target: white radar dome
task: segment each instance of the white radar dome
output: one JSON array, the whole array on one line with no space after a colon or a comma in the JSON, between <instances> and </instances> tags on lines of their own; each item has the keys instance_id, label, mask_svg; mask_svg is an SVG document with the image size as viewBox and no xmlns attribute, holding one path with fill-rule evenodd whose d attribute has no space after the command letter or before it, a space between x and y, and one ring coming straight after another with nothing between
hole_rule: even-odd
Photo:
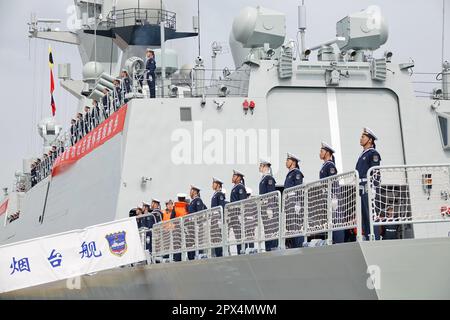
<instances>
[{"instance_id":1,"label":"white radar dome","mask_svg":"<svg viewBox=\"0 0 450 320\"><path fill-rule=\"evenodd\" d=\"M88 81L97 80L97 79L104 71L104 69L101 63L92 61L85 64L82 71L83 81Z\"/></svg>"},{"instance_id":2,"label":"white radar dome","mask_svg":"<svg viewBox=\"0 0 450 320\"><path fill-rule=\"evenodd\" d=\"M285 14L261 7L244 7L233 21L232 32L234 39L242 44L244 48L250 48L263 47L267 42L272 49L278 48L284 43L286 32L286 19Z\"/></svg>"}]
</instances>

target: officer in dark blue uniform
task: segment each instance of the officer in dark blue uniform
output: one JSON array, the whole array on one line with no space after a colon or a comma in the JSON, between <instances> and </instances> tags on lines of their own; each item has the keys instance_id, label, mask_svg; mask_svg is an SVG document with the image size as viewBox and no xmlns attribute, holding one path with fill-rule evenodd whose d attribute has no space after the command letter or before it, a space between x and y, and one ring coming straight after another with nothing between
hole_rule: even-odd
<instances>
[{"instance_id":1,"label":"officer in dark blue uniform","mask_svg":"<svg viewBox=\"0 0 450 320\"><path fill-rule=\"evenodd\" d=\"M162 221L162 214L163 216L161 209L160 200L156 199L152 199L151 210L151 211L155 218L158 223Z\"/></svg>"},{"instance_id":2,"label":"officer in dark blue uniform","mask_svg":"<svg viewBox=\"0 0 450 320\"><path fill-rule=\"evenodd\" d=\"M211 208L219 207L220 205L224 210L225 204L225 195L222 191L223 181L217 178L213 178L213 181L212 188L214 192L212 197L211 200Z\"/></svg>"},{"instance_id":3,"label":"officer in dark blue uniform","mask_svg":"<svg viewBox=\"0 0 450 320\"><path fill-rule=\"evenodd\" d=\"M115 112L121 107L122 103L122 94L120 81L119 79L115 79L113 82L115 88L114 89L112 93L113 97L112 96L113 104L114 112Z\"/></svg>"},{"instance_id":4,"label":"officer in dark blue uniform","mask_svg":"<svg viewBox=\"0 0 450 320\"><path fill-rule=\"evenodd\" d=\"M217 178L213 178L212 188L214 192L212 197L211 200L211 208L219 207L220 206L223 210L225 207L225 195L222 191L223 181ZM217 248L214 248L215 256L220 258L223 254L222 246Z\"/></svg>"},{"instance_id":5,"label":"officer in dark blue uniform","mask_svg":"<svg viewBox=\"0 0 450 320\"><path fill-rule=\"evenodd\" d=\"M334 155L335 151L332 147L324 142L322 142L321 145L320 154L320 158L323 162L323 164L320 171L319 178L322 179L332 176L336 175L337 173L337 169L335 163Z\"/></svg>"},{"instance_id":6,"label":"officer in dark blue uniform","mask_svg":"<svg viewBox=\"0 0 450 320\"><path fill-rule=\"evenodd\" d=\"M150 49L147 49L146 72L146 79L149 87L150 93L150 98L155 98L156 96L156 73L155 75L156 67L156 62L154 56L154 51Z\"/></svg>"},{"instance_id":7,"label":"officer in dark blue uniform","mask_svg":"<svg viewBox=\"0 0 450 320\"><path fill-rule=\"evenodd\" d=\"M99 125L100 121L100 109L96 100L93 100L92 106L91 117L91 125L92 129L96 128Z\"/></svg>"},{"instance_id":8,"label":"officer in dark blue uniform","mask_svg":"<svg viewBox=\"0 0 450 320\"><path fill-rule=\"evenodd\" d=\"M285 180L284 187L285 189L289 188L303 184L304 175L303 174L300 170L299 165L299 158L292 154L288 153L287 155L286 166L289 170Z\"/></svg>"},{"instance_id":9,"label":"officer in dark blue uniform","mask_svg":"<svg viewBox=\"0 0 450 320\"><path fill-rule=\"evenodd\" d=\"M363 234L368 237L370 230L370 216L368 198L368 180L367 173L370 168L375 166L379 166L381 161L381 157L376 148L375 142L377 138L374 132L370 129L366 127L363 130L360 140L360 144L363 149L363 151L359 157L356 165L356 169L359 173L360 183L361 208L362 214L362 224ZM379 235L378 228L375 228L375 238L379 240Z\"/></svg>"},{"instance_id":10,"label":"officer in dark blue uniform","mask_svg":"<svg viewBox=\"0 0 450 320\"><path fill-rule=\"evenodd\" d=\"M204 205L204 204L200 196L200 190L199 188L195 186L191 186L190 195L191 199L192 199L188 207L188 210L189 214L195 213L204 210L208 208Z\"/></svg>"},{"instance_id":11,"label":"officer in dark blue uniform","mask_svg":"<svg viewBox=\"0 0 450 320\"><path fill-rule=\"evenodd\" d=\"M158 223L157 218L151 212L150 206L147 202L143 202L143 215L146 215L146 217L140 219L140 223L138 220L138 228L142 228L144 227L149 229L149 230L146 234L146 236L149 242L148 241L147 247L150 253L152 252L152 229L154 224Z\"/></svg>"},{"instance_id":12,"label":"officer in dark blue uniform","mask_svg":"<svg viewBox=\"0 0 450 320\"><path fill-rule=\"evenodd\" d=\"M77 142L81 140L84 136L85 132L84 124L83 115L82 113L78 113L77 116Z\"/></svg>"},{"instance_id":13,"label":"officer in dark blue uniform","mask_svg":"<svg viewBox=\"0 0 450 320\"><path fill-rule=\"evenodd\" d=\"M300 170L299 165L299 161L300 161L298 157L288 152L286 162L286 166L289 171L286 177L284 185L284 189L291 188L303 184L304 175ZM295 238L287 239L286 244L287 248L297 248L302 247L304 239L303 235Z\"/></svg>"},{"instance_id":14,"label":"officer in dark blue uniform","mask_svg":"<svg viewBox=\"0 0 450 320\"><path fill-rule=\"evenodd\" d=\"M259 166L259 171L261 175L261 179L259 185L259 195L262 195L276 191L276 182L273 176L272 171L271 165L270 161L261 158ZM271 208L266 205L265 210L262 210L261 214L262 214L264 229L266 233L270 231L270 227L274 225L273 218L269 217L267 213ZM278 246L278 240L270 240L265 242L265 247L266 251L270 251Z\"/></svg>"},{"instance_id":15,"label":"officer in dark blue uniform","mask_svg":"<svg viewBox=\"0 0 450 320\"><path fill-rule=\"evenodd\" d=\"M191 187L190 193L191 201L188 207L188 211L190 215L191 214L207 209L207 208L204 204L200 196L200 188L197 187L193 185ZM191 251L189 252L188 253L188 259L190 260L194 260L195 258L195 251ZM191 242L194 237L193 233L189 233L189 237L190 239L189 243L185 244L190 246L194 243Z\"/></svg>"},{"instance_id":16,"label":"officer in dark blue uniform","mask_svg":"<svg viewBox=\"0 0 450 320\"><path fill-rule=\"evenodd\" d=\"M245 187L244 174L236 170L233 170L232 182L234 185L231 191L230 198L231 203L247 199L247 191ZM236 239L241 239L241 226L239 221L239 226L237 223L233 224L233 230ZM241 250L242 248L240 244L237 244L237 250L238 254L241 254Z\"/></svg>"},{"instance_id":17,"label":"officer in dark blue uniform","mask_svg":"<svg viewBox=\"0 0 450 320\"><path fill-rule=\"evenodd\" d=\"M323 162L319 175L320 179L328 178L337 174L337 169L335 163L335 159L334 155L335 151L331 146L324 142L322 142L320 152L320 158ZM338 231L333 231L333 243L344 243L344 238L345 232L342 230ZM332 201L339 201L337 197L338 195L339 187L337 183L335 185L333 182L332 189ZM328 199L324 199L324 201L328 201Z\"/></svg>"},{"instance_id":18,"label":"officer in dark blue uniform","mask_svg":"<svg viewBox=\"0 0 450 320\"><path fill-rule=\"evenodd\" d=\"M86 135L91 131L91 124L92 124L90 107L89 106L85 106L84 112L85 110L84 119L84 131Z\"/></svg>"},{"instance_id":19,"label":"officer in dark blue uniform","mask_svg":"<svg viewBox=\"0 0 450 320\"><path fill-rule=\"evenodd\" d=\"M110 98L109 91L106 87L103 91L104 95L102 99L103 111L103 117L105 121L110 115L111 113L111 102Z\"/></svg>"},{"instance_id":20,"label":"officer in dark blue uniform","mask_svg":"<svg viewBox=\"0 0 450 320\"><path fill-rule=\"evenodd\" d=\"M126 103L130 100L126 98L126 95L131 92L131 80L128 74L127 70L123 69L121 73L121 90L122 96L124 100L124 103Z\"/></svg>"},{"instance_id":21,"label":"officer in dark blue uniform","mask_svg":"<svg viewBox=\"0 0 450 320\"><path fill-rule=\"evenodd\" d=\"M77 131L78 133L77 120L74 118L72 118L71 121L70 133L71 137L71 145L74 146L78 141L78 136Z\"/></svg>"}]
</instances>

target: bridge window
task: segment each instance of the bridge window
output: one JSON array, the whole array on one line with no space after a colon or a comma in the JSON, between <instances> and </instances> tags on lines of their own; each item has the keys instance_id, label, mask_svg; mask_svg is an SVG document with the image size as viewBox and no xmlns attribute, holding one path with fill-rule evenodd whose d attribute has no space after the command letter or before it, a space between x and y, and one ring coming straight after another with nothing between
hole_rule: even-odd
<instances>
[{"instance_id":1,"label":"bridge window","mask_svg":"<svg viewBox=\"0 0 450 320\"><path fill-rule=\"evenodd\" d=\"M192 114L191 107L181 107L180 110L180 120L183 121L192 121Z\"/></svg>"},{"instance_id":2,"label":"bridge window","mask_svg":"<svg viewBox=\"0 0 450 320\"><path fill-rule=\"evenodd\" d=\"M450 115L445 113L437 113L437 116L439 128L441 139L442 145L445 150L450 150L449 139L449 125Z\"/></svg>"}]
</instances>

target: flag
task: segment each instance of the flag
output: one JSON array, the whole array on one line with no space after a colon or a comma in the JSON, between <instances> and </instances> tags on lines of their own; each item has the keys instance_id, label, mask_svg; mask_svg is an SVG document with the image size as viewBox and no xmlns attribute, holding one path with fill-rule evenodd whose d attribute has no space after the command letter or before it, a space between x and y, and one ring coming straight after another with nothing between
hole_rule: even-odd
<instances>
[{"instance_id":1,"label":"flag","mask_svg":"<svg viewBox=\"0 0 450 320\"><path fill-rule=\"evenodd\" d=\"M51 102L51 106L53 118L55 116L56 112L56 105L54 100L53 93L55 89L54 77L53 72L53 68L54 64L53 57L52 53L51 46L49 46L49 58L50 78L50 86Z\"/></svg>"},{"instance_id":2,"label":"flag","mask_svg":"<svg viewBox=\"0 0 450 320\"><path fill-rule=\"evenodd\" d=\"M6 213L8 207L8 203L9 199L7 199L2 205L1 203L0 210L0 216L4 214L5 213Z\"/></svg>"}]
</instances>

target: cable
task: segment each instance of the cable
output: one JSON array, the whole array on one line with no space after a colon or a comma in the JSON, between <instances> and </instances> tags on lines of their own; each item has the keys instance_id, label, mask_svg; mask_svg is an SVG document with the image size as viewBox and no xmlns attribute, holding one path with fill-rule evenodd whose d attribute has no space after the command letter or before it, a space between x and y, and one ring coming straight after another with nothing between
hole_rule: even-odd
<instances>
[{"instance_id":1,"label":"cable","mask_svg":"<svg viewBox=\"0 0 450 320\"><path fill-rule=\"evenodd\" d=\"M444 62L444 53L445 45L444 47L445 39L445 0L442 0L442 65Z\"/></svg>"}]
</instances>

